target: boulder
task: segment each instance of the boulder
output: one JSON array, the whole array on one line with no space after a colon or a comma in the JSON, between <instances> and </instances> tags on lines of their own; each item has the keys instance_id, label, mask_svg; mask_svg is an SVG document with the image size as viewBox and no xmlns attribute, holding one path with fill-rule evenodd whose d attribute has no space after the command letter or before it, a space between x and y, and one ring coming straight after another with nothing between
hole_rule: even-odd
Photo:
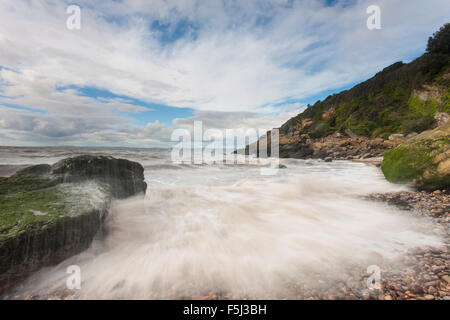
<instances>
[{"instance_id":1,"label":"boulder","mask_svg":"<svg viewBox=\"0 0 450 320\"><path fill-rule=\"evenodd\" d=\"M113 198L125 198L138 193L145 193L147 186L144 180L144 168L138 163L123 159L116 159L112 157L100 156L83 155L77 157L64 159L51 166L51 174L53 178L57 179L61 182L80 182L90 180L95 180L103 182L110 186Z\"/></svg>"},{"instance_id":2,"label":"boulder","mask_svg":"<svg viewBox=\"0 0 450 320\"><path fill-rule=\"evenodd\" d=\"M450 122L433 130L426 131L412 138L394 149L385 152L381 168L387 180L397 183L409 183L421 189L433 190L441 188L448 188L450 185Z\"/></svg>"},{"instance_id":3,"label":"boulder","mask_svg":"<svg viewBox=\"0 0 450 320\"><path fill-rule=\"evenodd\" d=\"M402 134L393 134L389 136L388 140L393 141L400 139L403 139L404 137L404 135Z\"/></svg>"},{"instance_id":4,"label":"boulder","mask_svg":"<svg viewBox=\"0 0 450 320\"><path fill-rule=\"evenodd\" d=\"M450 120L450 116L448 113L442 112L440 112L436 114L434 118L435 119L435 123L437 127L443 126L447 124Z\"/></svg>"},{"instance_id":5,"label":"boulder","mask_svg":"<svg viewBox=\"0 0 450 320\"><path fill-rule=\"evenodd\" d=\"M351 138L355 139L359 137L357 134L355 134L352 130L348 129L346 129L345 132L346 135Z\"/></svg>"},{"instance_id":6,"label":"boulder","mask_svg":"<svg viewBox=\"0 0 450 320\"><path fill-rule=\"evenodd\" d=\"M0 292L14 285L41 267L59 263L65 259L88 248L101 226L108 213L109 204L113 198L123 198L146 191L142 165L127 160L96 156L81 156L62 160L53 166L45 165L34 166L21 170L11 177L0 179Z\"/></svg>"},{"instance_id":7,"label":"boulder","mask_svg":"<svg viewBox=\"0 0 450 320\"><path fill-rule=\"evenodd\" d=\"M406 139L410 139L418 135L418 133L414 132L411 133L406 136Z\"/></svg>"}]
</instances>

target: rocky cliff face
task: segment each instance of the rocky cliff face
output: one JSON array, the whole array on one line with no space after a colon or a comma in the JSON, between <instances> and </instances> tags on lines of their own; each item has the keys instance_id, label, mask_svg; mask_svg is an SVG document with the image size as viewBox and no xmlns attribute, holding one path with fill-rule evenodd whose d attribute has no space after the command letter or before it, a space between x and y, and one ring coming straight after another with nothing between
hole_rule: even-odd
<instances>
[{"instance_id":1,"label":"rocky cliff face","mask_svg":"<svg viewBox=\"0 0 450 320\"><path fill-rule=\"evenodd\" d=\"M382 157L385 150L395 147L405 139L400 139L387 140L380 138L370 139L365 137L354 135L352 136L336 133L327 137L318 139L313 139L307 135L301 135L297 141L280 139L280 156L283 158L297 158L304 159L309 158L313 159L336 160L349 160Z\"/></svg>"},{"instance_id":2,"label":"rocky cliff face","mask_svg":"<svg viewBox=\"0 0 450 320\"><path fill-rule=\"evenodd\" d=\"M390 139L376 138L370 138L359 136L348 130L346 134L336 133L323 138L312 138L308 135L298 133L286 135L280 135L279 146L279 154L280 158L313 159L321 159L329 161L334 160L355 160L382 157L384 152L397 146L414 135L407 136L401 135L392 135ZM267 143L267 138L261 138L258 145L268 143L268 154L270 155L270 139ZM237 153L243 153L248 154L251 146L247 146L245 150L238 150ZM257 150L257 146L253 145L253 150Z\"/></svg>"},{"instance_id":3,"label":"rocky cliff face","mask_svg":"<svg viewBox=\"0 0 450 320\"><path fill-rule=\"evenodd\" d=\"M143 173L144 169L140 164L126 160L108 157L80 156L80 157L65 159L52 166L40 165L23 169L11 177L0 179L0 292L22 280L32 272L44 266L58 263L65 259L86 249L95 237L107 214L111 198L123 198L140 193L145 193L146 189Z\"/></svg>"},{"instance_id":4,"label":"rocky cliff face","mask_svg":"<svg viewBox=\"0 0 450 320\"><path fill-rule=\"evenodd\" d=\"M397 63L384 69L372 78L350 89L334 95L307 107L305 111L283 124L280 129L280 156L286 158L327 158L343 160L376 157L381 157L385 151L395 147L418 133L440 126L449 119L450 107L450 55L441 53L428 53L408 64Z\"/></svg>"},{"instance_id":5,"label":"rocky cliff face","mask_svg":"<svg viewBox=\"0 0 450 320\"><path fill-rule=\"evenodd\" d=\"M414 132L421 132L432 128L437 113L450 113L450 55L428 53L408 64L398 63L386 68L370 79L348 90L329 96L323 101L319 101L297 116L291 119L281 126L280 133L286 135L306 134L312 138L323 138L337 132L345 134L348 129L360 136L371 138L382 138L386 139L393 134L402 134L407 135Z\"/></svg>"}]
</instances>

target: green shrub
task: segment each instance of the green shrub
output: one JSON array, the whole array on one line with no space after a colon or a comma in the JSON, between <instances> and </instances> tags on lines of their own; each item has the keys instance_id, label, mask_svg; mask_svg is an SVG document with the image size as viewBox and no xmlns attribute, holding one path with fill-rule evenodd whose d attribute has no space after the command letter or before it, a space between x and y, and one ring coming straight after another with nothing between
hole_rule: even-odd
<instances>
[{"instance_id":1,"label":"green shrub","mask_svg":"<svg viewBox=\"0 0 450 320\"><path fill-rule=\"evenodd\" d=\"M438 109L438 105L437 101L433 100L431 100L425 101L414 95L412 95L409 100L408 103L410 109L413 113L425 115L434 115L437 113Z\"/></svg>"},{"instance_id":2,"label":"green shrub","mask_svg":"<svg viewBox=\"0 0 450 320\"><path fill-rule=\"evenodd\" d=\"M448 23L441 27L440 30L433 34L433 36L429 38L427 48L427 52L436 53L450 53L450 23Z\"/></svg>"}]
</instances>

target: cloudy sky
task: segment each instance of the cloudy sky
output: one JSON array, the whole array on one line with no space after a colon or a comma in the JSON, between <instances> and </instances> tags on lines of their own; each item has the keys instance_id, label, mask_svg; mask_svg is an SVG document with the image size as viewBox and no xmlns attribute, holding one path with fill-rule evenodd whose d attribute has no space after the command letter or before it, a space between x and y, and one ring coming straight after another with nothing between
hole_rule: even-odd
<instances>
[{"instance_id":1,"label":"cloudy sky","mask_svg":"<svg viewBox=\"0 0 450 320\"><path fill-rule=\"evenodd\" d=\"M0 145L52 145L155 147L169 146L171 133L176 128L191 128L194 120L202 120L205 128L244 128L267 129L278 126L301 111L304 106L367 79L381 69L399 60L410 61L424 52L428 36L449 20L450 6L447 0L297 0L119 0L113 1L81 0L76 2L59 0L0 0ZM381 7L381 30L369 30L365 24L369 16L366 11L369 4ZM67 29L68 6L75 4L81 8L81 29Z\"/></svg>"}]
</instances>

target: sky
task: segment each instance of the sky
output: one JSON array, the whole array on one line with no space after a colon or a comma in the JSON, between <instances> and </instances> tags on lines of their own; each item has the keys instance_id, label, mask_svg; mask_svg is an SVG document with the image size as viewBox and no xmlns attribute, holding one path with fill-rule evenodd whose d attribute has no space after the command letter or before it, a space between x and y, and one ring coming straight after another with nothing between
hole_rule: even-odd
<instances>
[{"instance_id":1,"label":"sky","mask_svg":"<svg viewBox=\"0 0 450 320\"><path fill-rule=\"evenodd\" d=\"M171 146L171 133L178 128L191 129L194 121L203 121L203 128L231 129L235 128L268 129L278 127L304 109L306 105L350 87L369 78L385 67L400 60L408 62L424 53L428 37L450 19L450 5L448 0L244 0L120 0L110 1L88 0L71 1L55 0L0 0L0 145L31 146L112 146L150 148ZM366 22L370 15L366 11L371 4L381 8L381 29L369 30ZM68 29L67 21L74 13L66 10L71 5L80 6L80 29Z\"/></svg>"}]
</instances>

